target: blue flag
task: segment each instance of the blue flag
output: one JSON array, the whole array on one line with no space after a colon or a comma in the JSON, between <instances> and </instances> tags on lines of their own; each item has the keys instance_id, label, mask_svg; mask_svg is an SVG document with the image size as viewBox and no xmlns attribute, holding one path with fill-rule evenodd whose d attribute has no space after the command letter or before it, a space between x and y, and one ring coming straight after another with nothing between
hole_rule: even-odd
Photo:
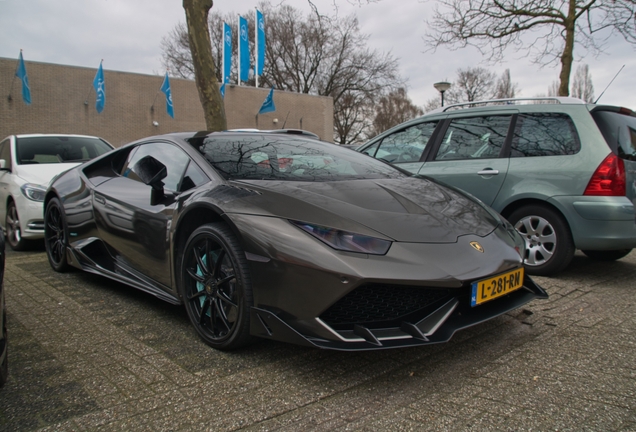
<instances>
[{"instance_id":1,"label":"blue flag","mask_svg":"<svg viewBox=\"0 0 636 432\"><path fill-rule=\"evenodd\" d=\"M171 93L170 83L168 73L167 71L166 73L160 90L165 94L166 100L166 107L167 113L170 117L174 118L174 111Z\"/></svg>"},{"instance_id":2,"label":"blue flag","mask_svg":"<svg viewBox=\"0 0 636 432\"><path fill-rule=\"evenodd\" d=\"M20 51L19 60L19 64L15 74L16 77L20 78L22 85L22 96L23 100L27 105L31 104L31 97L27 74L25 65L22 54L22 51Z\"/></svg>"},{"instance_id":3,"label":"blue flag","mask_svg":"<svg viewBox=\"0 0 636 432\"><path fill-rule=\"evenodd\" d=\"M224 99L225 93L225 83L223 83L220 87L220 92L222 99Z\"/></svg>"},{"instance_id":4,"label":"blue flag","mask_svg":"<svg viewBox=\"0 0 636 432\"><path fill-rule=\"evenodd\" d=\"M258 114L262 114L275 111L276 109L273 98L274 90L273 86L268 95L264 101L258 113Z\"/></svg>"},{"instance_id":5,"label":"blue flag","mask_svg":"<svg viewBox=\"0 0 636 432\"><path fill-rule=\"evenodd\" d=\"M96 109L99 114L103 111L105 104L105 89L104 76L102 67L102 63L101 61L93 82L93 86L96 92Z\"/></svg>"},{"instance_id":6,"label":"blue flag","mask_svg":"<svg viewBox=\"0 0 636 432\"><path fill-rule=\"evenodd\" d=\"M223 33L224 37L223 52L223 76L222 83L230 83L230 77L232 61L232 30L230 26L226 23L223 24L224 29Z\"/></svg>"},{"instance_id":7,"label":"blue flag","mask_svg":"<svg viewBox=\"0 0 636 432\"><path fill-rule=\"evenodd\" d=\"M263 16L261 12L257 8L256 13L256 48L257 52L256 69L256 75L262 76L264 67L265 49L265 28Z\"/></svg>"},{"instance_id":8,"label":"blue flag","mask_svg":"<svg viewBox=\"0 0 636 432\"><path fill-rule=\"evenodd\" d=\"M246 19L240 16L239 17L239 81L247 81L249 76L250 62L249 44L248 35L248 24Z\"/></svg>"}]
</instances>

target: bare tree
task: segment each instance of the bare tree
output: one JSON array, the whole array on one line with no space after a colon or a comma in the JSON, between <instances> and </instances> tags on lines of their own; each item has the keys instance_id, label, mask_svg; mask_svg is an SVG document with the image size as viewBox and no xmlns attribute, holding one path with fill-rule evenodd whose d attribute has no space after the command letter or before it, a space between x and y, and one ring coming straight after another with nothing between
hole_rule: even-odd
<instances>
[{"instance_id":1,"label":"bare tree","mask_svg":"<svg viewBox=\"0 0 636 432\"><path fill-rule=\"evenodd\" d=\"M469 67L467 69L457 69L457 79L453 82L452 86L445 94L445 99L450 103L471 102L493 98L496 79L496 74L484 68L478 67L473 68Z\"/></svg>"},{"instance_id":2,"label":"bare tree","mask_svg":"<svg viewBox=\"0 0 636 432\"><path fill-rule=\"evenodd\" d=\"M439 0L432 19L428 24L432 30L427 36L427 43L434 48L444 45L459 49L472 44L493 61L500 60L508 46L518 50L525 50L534 61L544 64L560 61L561 67L559 78L559 96L568 96L575 44L594 52L601 52L602 45L610 33L619 33L628 43L636 44L636 1L632 0L497 0L493 1L475 0Z\"/></svg>"},{"instance_id":3,"label":"bare tree","mask_svg":"<svg viewBox=\"0 0 636 432\"><path fill-rule=\"evenodd\" d=\"M375 112L375 117L373 121L372 136L376 135L394 126L419 116L423 115L423 110L412 103L408 96L405 88L401 87L380 98L376 105Z\"/></svg>"},{"instance_id":4,"label":"bare tree","mask_svg":"<svg viewBox=\"0 0 636 432\"><path fill-rule=\"evenodd\" d=\"M559 81L557 80L552 82L548 88L547 95L549 97L554 97L559 96Z\"/></svg>"},{"instance_id":5,"label":"bare tree","mask_svg":"<svg viewBox=\"0 0 636 432\"><path fill-rule=\"evenodd\" d=\"M494 98L497 99L514 98L518 90L518 86L516 83L512 83L509 69L506 69L502 74L498 80L495 87L495 91Z\"/></svg>"},{"instance_id":6,"label":"bare tree","mask_svg":"<svg viewBox=\"0 0 636 432\"><path fill-rule=\"evenodd\" d=\"M171 30L169 34L163 37L161 41L160 46L162 53L162 64L165 69L168 70L170 75L191 80L194 76L194 69L192 61L192 55L190 50L188 33L186 25L180 22Z\"/></svg>"},{"instance_id":7,"label":"bare tree","mask_svg":"<svg viewBox=\"0 0 636 432\"><path fill-rule=\"evenodd\" d=\"M309 15L304 15L298 10L288 5L274 6L267 2L258 5L266 17L266 35L267 39L265 68L259 82L264 87L273 87L282 90L332 97L334 102L334 141L344 144L356 142L369 133L373 117L373 104L380 95L404 84L397 71L397 62L389 53L380 53L367 48L368 35L361 34L355 16L342 17L321 15L315 7ZM184 44L183 29L177 26L162 40L163 62L172 72L186 78L191 71L180 62L187 62L187 56L180 54L188 51ZM221 28L222 22L236 23L236 16L211 15L208 25L218 44L212 43L211 50L218 71L221 64L221 33L215 37L214 32ZM248 23L253 28L253 16ZM220 81L219 73L216 81Z\"/></svg>"},{"instance_id":8,"label":"bare tree","mask_svg":"<svg viewBox=\"0 0 636 432\"><path fill-rule=\"evenodd\" d=\"M435 97L426 101L426 102L423 107L424 114L425 113L427 113L441 107L441 97Z\"/></svg>"},{"instance_id":9,"label":"bare tree","mask_svg":"<svg viewBox=\"0 0 636 432\"><path fill-rule=\"evenodd\" d=\"M262 80L265 85L296 92L330 96L334 99L334 140L341 144L351 144L367 133L370 123L368 115L377 96L402 84L397 72L397 61L389 54L380 53L366 48L368 36L360 33L357 19L353 16L342 18L322 16L315 10L305 18L297 9L290 6L272 8L269 4L266 8L268 18L267 33L268 42L266 50L267 60Z\"/></svg>"},{"instance_id":10,"label":"bare tree","mask_svg":"<svg viewBox=\"0 0 636 432\"><path fill-rule=\"evenodd\" d=\"M578 66L573 79L572 88L572 96L583 100L588 103L593 103L595 98L594 95L594 89L591 75L589 72L589 68L587 64L583 64Z\"/></svg>"},{"instance_id":11,"label":"bare tree","mask_svg":"<svg viewBox=\"0 0 636 432\"><path fill-rule=\"evenodd\" d=\"M162 64L168 70L170 75L188 79L194 78L194 73L187 29L184 23L178 23L167 35L163 37L160 45L162 53ZM231 28L235 38L238 33L238 14L234 13L221 14L217 13L210 13L208 21L208 29L210 34L212 55L216 70L216 77L218 82L222 82L223 28L223 24L227 23ZM237 82L237 64L233 61L230 81ZM254 17L247 16L249 32L253 33ZM237 43L232 44L233 57L235 58L238 50ZM254 54L253 41L250 38L250 53Z\"/></svg>"},{"instance_id":12,"label":"bare tree","mask_svg":"<svg viewBox=\"0 0 636 432\"><path fill-rule=\"evenodd\" d=\"M335 142L341 144L349 144L362 142L370 135L369 131L372 127L373 107L364 93L352 91L348 91L341 95L338 104L334 104L334 132Z\"/></svg>"},{"instance_id":13,"label":"bare tree","mask_svg":"<svg viewBox=\"0 0 636 432\"><path fill-rule=\"evenodd\" d=\"M186 15L186 23L195 79L206 122L206 128L211 131L227 129L226 116L216 77L216 67L212 55L210 37L208 30L208 15L213 4L213 0L182 0Z\"/></svg>"}]
</instances>

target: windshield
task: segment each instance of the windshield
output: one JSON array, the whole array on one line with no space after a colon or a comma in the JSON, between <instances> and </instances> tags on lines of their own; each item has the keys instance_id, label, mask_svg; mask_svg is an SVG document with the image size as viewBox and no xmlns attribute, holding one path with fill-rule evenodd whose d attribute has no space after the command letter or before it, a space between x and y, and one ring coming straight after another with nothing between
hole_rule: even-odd
<instances>
[{"instance_id":1,"label":"windshield","mask_svg":"<svg viewBox=\"0 0 636 432\"><path fill-rule=\"evenodd\" d=\"M49 164L83 162L89 160L112 150L112 147L101 139L88 137L56 136L41 136L39 137L20 137L16 139L16 159L18 164Z\"/></svg>"},{"instance_id":2,"label":"windshield","mask_svg":"<svg viewBox=\"0 0 636 432\"><path fill-rule=\"evenodd\" d=\"M248 179L252 180L267 179L299 181L332 181L356 179L395 178L408 176L397 169L367 156L333 144L297 137L269 134L252 134L248 135L236 135L208 136L203 141L197 140L190 141L204 156L220 175L227 179Z\"/></svg>"}]
</instances>

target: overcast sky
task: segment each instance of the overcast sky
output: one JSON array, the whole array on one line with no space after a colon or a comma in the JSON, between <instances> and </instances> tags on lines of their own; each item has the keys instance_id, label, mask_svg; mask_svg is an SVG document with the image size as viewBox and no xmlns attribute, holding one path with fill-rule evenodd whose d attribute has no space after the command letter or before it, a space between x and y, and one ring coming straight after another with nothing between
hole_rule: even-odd
<instances>
[{"instance_id":1,"label":"overcast sky","mask_svg":"<svg viewBox=\"0 0 636 432\"><path fill-rule=\"evenodd\" d=\"M149 74L162 74L160 40L180 21L186 21L181 0L0 0L0 57L17 58L21 48L28 68L28 61L44 62L97 68L102 58L104 69ZM415 104L422 106L428 99L440 96L433 87L434 82L454 79L458 68L483 66L499 74L509 67L513 82L517 83L521 91L518 96L532 97L541 93L546 94L549 85L558 78L558 63L541 68L527 60L524 53L508 52L505 63L487 64L475 49L427 52L423 40L426 19L431 9L430 3L424 3L420 0L382 0L360 6L345 0L337 0L339 15L355 13L358 17L362 33L370 35L369 48L390 53L399 60L401 75L408 81L408 94ZM575 49L575 61L589 65L597 98L624 64L625 67L599 102L635 108L633 77L636 76L636 57L634 48L618 37L610 40L604 53L598 56L588 55L580 60L582 52ZM258 2L254 0L215 0L213 11L242 13L253 10ZM334 0L312 0L324 14L333 13ZM300 9L309 10L307 0L282 0Z\"/></svg>"}]
</instances>

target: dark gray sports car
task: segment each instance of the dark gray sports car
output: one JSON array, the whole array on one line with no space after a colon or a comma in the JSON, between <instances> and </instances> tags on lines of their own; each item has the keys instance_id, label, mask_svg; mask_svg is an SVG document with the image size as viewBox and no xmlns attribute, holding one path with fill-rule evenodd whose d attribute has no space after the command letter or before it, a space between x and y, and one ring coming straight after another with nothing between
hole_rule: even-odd
<instances>
[{"instance_id":1,"label":"dark gray sports car","mask_svg":"<svg viewBox=\"0 0 636 432\"><path fill-rule=\"evenodd\" d=\"M215 349L232 349L244 345L254 336L329 349L358 350L400 347L447 341L455 331L488 320L547 294L523 272L524 239L499 215L474 198L425 178L415 177L365 155L289 131L283 132L178 133L136 141L58 176L47 191L45 201L45 244L51 266L58 272L72 266L128 284L170 302L184 305L199 336Z\"/></svg>"}]
</instances>

